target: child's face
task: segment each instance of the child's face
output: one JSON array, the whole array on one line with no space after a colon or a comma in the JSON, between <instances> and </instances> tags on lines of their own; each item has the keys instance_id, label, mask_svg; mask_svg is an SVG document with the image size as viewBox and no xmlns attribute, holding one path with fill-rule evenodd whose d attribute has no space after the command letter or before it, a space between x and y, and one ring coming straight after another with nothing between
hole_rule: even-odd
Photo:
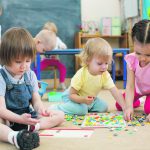
<instances>
[{"instance_id":1,"label":"child's face","mask_svg":"<svg viewBox=\"0 0 150 150\"><path fill-rule=\"evenodd\" d=\"M88 69L91 74L94 75L100 75L104 72L107 71L108 67L108 62L109 62L108 58L99 57L95 56L93 56L93 58L89 61L88 65Z\"/></svg>"},{"instance_id":2,"label":"child's face","mask_svg":"<svg viewBox=\"0 0 150 150\"><path fill-rule=\"evenodd\" d=\"M9 72L15 77L16 76L20 76L21 77L26 71L30 69L31 62L31 58L24 58L18 57L20 58L13 60L15 61L12 61L11 65L7 66L6 66Z\"/></svg>"},{"instance_id":3,"label":"child's face","mask_svg":"<svg viewBox=\"0 0 150 150\"><path fill-rule=\"evenodd\" d=\"M36 44L36 46L37 52L41 53L45 53L44 52L52 50L54 48L53 45L44 44L43 42L40 42Z\"/></svg>"},{"instance_id":4,"label":"child's face","mask_svg":"<svg viewBox=\"0 0 150 150\"><path fill-rule=\"evenodd\" d=\"M138 59L139 59L139 65L142 67L146 66L150 61L150 44L146 44L144 45L136 41L134 44L134 50Z\"/></svg>"},{"instance_id":5,"label":"child's face","mask_svg":"<svg viewBox=\"0 0 150 150\"><path fill-rule=\"evenodd\" d=\"M44 53L47 49L47 48L44 44L43 42L39 41L36 43L36 46L37 52L42 53Z\"/></svg>"}]
</instances>

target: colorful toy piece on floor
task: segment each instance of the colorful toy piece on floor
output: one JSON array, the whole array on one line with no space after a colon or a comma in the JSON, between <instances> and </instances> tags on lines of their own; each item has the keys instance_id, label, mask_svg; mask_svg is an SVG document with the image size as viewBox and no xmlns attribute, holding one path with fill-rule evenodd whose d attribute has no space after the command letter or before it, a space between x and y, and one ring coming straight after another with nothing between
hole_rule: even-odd
<instances>
[{"instance_id":1,"label":"colorful toy piece on floor","mask_svg":"<svg viewBox=\"0 0 150 150\"><path fill-rule=\"evenodd\" d=\"M38 91L40 95L41 96L42 96L46 93L46 89L48 85L48 83L42 81L38 81L39 87L39 91Z\"/></svg>"},{"instance_id":2,"label":"colorful toy piece on floor","mask_svg":"<svg viewBox=\"0 0 150 150\"><path fill-rule=\"evenodd\" d=\"M62 92L58 92L52 91L48 93L48 101L51 102L58 102L62 101Z\"/></svg>"},{"instance_id":3,"label":"colorful toy piece on floor","mask_svg":"<svg viewBox=\"0 0 150 150\"><path fill-rule=\"evenodd\" d=\"M72 115L66 114L65 117L66 121L70 121L75 125L79 125L80 127L82 123L85 118L85 116Z\"/></svg>"},{"instance_id":4,"label":"colorful toy piece on floor","mask_svg":"<svg viewBox=\"0 0 150 150\"><path fill-rule=\"evenodd\" d=\"M121 112L117 112L113 113L94 113L86 115L86 116L81 126L86 128L87 127L95 128L100 127L107 127L122 128L126 127L126 123L123 117L123 113Z\"/></svg>"},{"instance_id":5,"label":"colorful toy piece on floor","mask_svg":"<svg viewBox=\"0 0 150 150\"><path fill-rule=\"evenodd\" d=\"M150 122L147 122L146 117L147 115L146 114L138 113L134 113L134 116L133 116L131 121L127 122L128 126L134 126L132 127L137 126L141 126L150 125Z\"/></svg>"}]
</instances>

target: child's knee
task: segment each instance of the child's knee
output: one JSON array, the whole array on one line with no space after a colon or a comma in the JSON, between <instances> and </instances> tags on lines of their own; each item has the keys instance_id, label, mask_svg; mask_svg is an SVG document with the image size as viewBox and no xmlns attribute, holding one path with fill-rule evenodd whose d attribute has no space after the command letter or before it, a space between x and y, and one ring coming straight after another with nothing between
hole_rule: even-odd
<instances>
[{"instance_id":1,"label":"child's knee","mask_svg":"<svg viewBox=\"0 0 150 150\"><path fill-rule=\"evenodd\" d=\"M62 111L66 114L79 115L83 115L87 114L88 110L88 108L86 106L79 104L78 105L74 104L70 103L72 104L66 103L62 105L57 105L57 110L61 110Z\"/></svg>"},{"instance_id":2,"label":"child's knee","mask_svg":"<svg viewBox=\"0 0 150 150\"><path fill-rule=\"evenodd\" d=\"M116 108L118 111L122 111L122 109L120 105L116 102L115 104Z\"/></svg>"},{"instance_id":3,"label":"child's knee","mask_svg":"<svg viewBox=\"0 0 150 150\"><path fill-rule=\"evenodd\" d=\"M1 118L0 119L0 124L6 124L7 122L7 121Z\"/></svg>"},{"instance_id":4,"label":"child's knee","mask_svg":"<svg viewBox=\"0 0 150 150\"><path fill-rule=\"evenodd\" d=\"M77 109L77 106L75 110L74 109L74 114L77 115L82 116L87 114L88 113L88 109L86 105L80 105Z\"/></svg>"},{"instance_id":5,"label":"child's knee","mask_svg":"<svg viewBox=\"0 0 150 150\"><path fill-rule=\"evenodd\" d=\"M106 102L102 100L101 101L98 97L95 101L94 106L92 109L92 111L99 112L106 112L108 110L108 106Z\"/></svg>"},{"instance_id":6,"label":"child's knee","mask_svg":"<svg viewBox=\"0 0 150 150\"><path fill-rule=\"evenodd\" d=\"M101 111L102 112L106 112L108 109L108 104L104 101L102 101L102 102L101 106L102 104Z\"/></svg>"},{"instance_id":7,"label":"child's knee","mask_svg":"<svg viewBox=\"0 0 150 150\"><path fill-rule=\"evenodd\" d=\"M145 109L144 107L144 111L146 114L150 114L150 108L146 107Z\"/></svg>"},{"instance_id":8,"label":"child's knee","mask_svg":"<svg viewBox=\"0 0 150 150\"><path fill-rule=\"evenodd\" d=\"M150 101L145 101L144 108L144 110L146 114L150 114L150 102L149 104Z\"/></svg>"},{"instance_id":9,"label":"child's knee","mask_svg":"<svg viewBox=\"0 0 150 150\"><path fill-rule=\"evenodd\" d=\"M85 107L81 107L81 108L77 110L75 114L78 115L86 115L88 113L88 109Z\"/></svg>"},{"instance_id":10,"label":"child's knee","mask_svg":"<svg viewBox=\"0 0 150 150\"><path fill-rule=\"evenodd\" d=\"M64 121L65 115L63 111L56 110L58 111L58 115L60 123L63 123Z\"/></svg>"},{"instance_id":11,"label":"child's knee","mask_svg":"<svg viewBox=\"0 0 150 150\"><path fill-rule=\"evenodd\" d=\"M108 106L106 102L104 105L103 103L103 107L102 107L100 112L107 112L108 108Z\"/></svg>"}]
</instances>

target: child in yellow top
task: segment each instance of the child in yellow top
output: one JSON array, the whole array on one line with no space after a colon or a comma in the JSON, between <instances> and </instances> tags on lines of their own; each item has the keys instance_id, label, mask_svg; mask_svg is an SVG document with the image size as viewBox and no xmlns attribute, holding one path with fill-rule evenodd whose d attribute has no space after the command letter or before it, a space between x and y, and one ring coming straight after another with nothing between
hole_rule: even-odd
<instances>
[{"instance_id":1,"label":"child in yellow top","mask_svg":"<svg viewBox=\"0 0 150 150\"><path fill-rule=\"evenodd\" d=\"M125 106L123 98L121 94L116 87L108 71L107 72L108 66L108 64L111 64L112 58L112 49L108 43L108 42L101 38L94 38L88 40L83 51L82 51L80 55L82 62L83 67L75 74L71 81L71 84L69 88L65 91L63 95L63 99L65 103L51 107L51 108L56 109L62 110L63 111L67 114L71 114L84 115L88 113L89 112L106 112L108 107L106 102L97 97L97 96L101 89L106 89L110 90L110 91L119 104L122 106L123 110L125 109Z\"/></svg>"}]
</instances>

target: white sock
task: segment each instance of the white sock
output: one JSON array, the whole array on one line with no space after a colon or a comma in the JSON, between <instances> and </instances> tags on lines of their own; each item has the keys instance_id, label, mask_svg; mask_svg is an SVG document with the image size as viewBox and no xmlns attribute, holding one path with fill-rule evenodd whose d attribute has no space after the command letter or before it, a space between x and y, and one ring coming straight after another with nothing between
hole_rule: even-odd
<instances>
[{"instance_id":1,"label":"white sock","mask_svg":"<svg viewBox=\"0 0 150 150\"><path fill-rule=\"evenodd\" d=\"M8 135L8 140L10 143L14 145L19 149L19 146L17 142L17 134L20 132L16 131L11 131Z\"/></svg>"},{"instance_id":2,"label":"white sock","mask_svg":"<svg viewBox=\"0 0 150 150\"><path fill-rule=\"evenodd\" d=\"M66 87L65 83L60 83L62 89L65 90L66 88Z\"/></svg>"},{"instance_id":3,"label":"white sock","mask_svg":"<svg viewBox=\"0 0 150 150\"><path fill-rule=\"evenodd\" d=\"M144 96L140 98L139 99L141 104L143 104L145 101L146 97Z\"/></svg>"},{"instance_id":4,"label":"white sock","mask_svg":"<svg viewBox=\"0 0 150 150\"><path fill-rule=\"evenodd\" d=\"M40 123L37 123L35 126L35 131L41 130L40 129Z\"/></svg>"}]
</instances>

